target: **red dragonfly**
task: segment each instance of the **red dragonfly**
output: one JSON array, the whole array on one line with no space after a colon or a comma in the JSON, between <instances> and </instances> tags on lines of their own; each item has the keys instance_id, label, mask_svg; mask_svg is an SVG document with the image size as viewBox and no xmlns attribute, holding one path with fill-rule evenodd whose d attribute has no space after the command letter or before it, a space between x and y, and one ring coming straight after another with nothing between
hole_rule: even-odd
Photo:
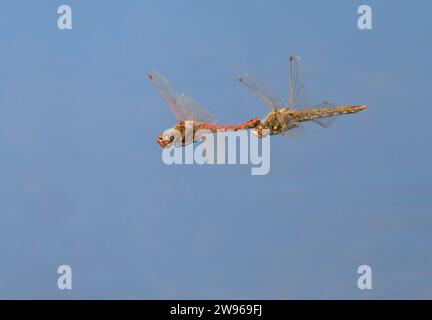
<instances>
[{"instance_id":1,"label":"red dragonfly","mask_svg":"<svg viewBox=\"0 0 432 320\"><path fill-rule=\"evenodd\" d=\"M173 127L166 130L158 135L157 142L163 149L173 145L177 147L184 146L199 140L203 139L202 132L233 131L251 129L256 127L260 122L259 118L255 118L238 125L218 125L214 124L214 118L205 108L192 98L178 93L164 77L158 71L151 71L148 76L149 80L154 84L171 109L175 116L180 121Z\"/></svg>"}]
</instances>

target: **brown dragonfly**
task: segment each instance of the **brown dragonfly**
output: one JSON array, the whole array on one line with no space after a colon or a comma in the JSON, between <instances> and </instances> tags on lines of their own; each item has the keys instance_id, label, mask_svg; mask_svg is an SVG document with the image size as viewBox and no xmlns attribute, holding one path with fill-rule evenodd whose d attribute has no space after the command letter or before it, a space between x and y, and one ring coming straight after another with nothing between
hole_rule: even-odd
<instances>
[{"instance_id":1,"label":"brown dragonfly","mask_svg":"<svg viewBox=\"0 0 432 320\"><path fill-rule=\"evenodd\" d=\"M179 147L204 139L205 132L232 131L251 129L258 125L260 121L258 117L237 125L218 125L214 124L214 118L202 105L192 98L178 93L164 77L157 71L149 72L148 78L156 87L171 109L175 116L179 121L174 127L166 130L158 135L157 142L162 148L166 148L172 145Z\"/></svg>"},{"instance_id":2,"label":"brown dragonfly","mask_svg":"<svg viewBox=\"0 0 432 320\"><path fill-rule=\"evenodd\" d=\"M324 101L316 105L311 105L308 101L307 92L303 82L303 73L299 56L289 56L289 87L288 102L284 103L282 99L268 88L246 74L238 77L239 82L246 86L261 98L272 110L251 132L256 136L261 138L267 135L286 134L286 135L297 136L303 132L302 122L312 121L326 128L332 126L335 116L355 113L368 108L364 105L350 106L335 106L332 102Z\"/></svg>"}]
</instances>

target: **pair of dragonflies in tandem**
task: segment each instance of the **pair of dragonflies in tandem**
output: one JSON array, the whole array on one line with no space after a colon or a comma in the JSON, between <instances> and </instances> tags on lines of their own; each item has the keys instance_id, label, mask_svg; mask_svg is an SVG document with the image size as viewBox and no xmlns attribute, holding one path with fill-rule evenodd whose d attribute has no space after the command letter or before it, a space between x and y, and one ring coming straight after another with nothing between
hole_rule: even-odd
<instances>
[{"instance_id":1,"label":"pair of dragonflies in tandem","mask_svg":"<svg viewBox=\"0 0 432 320\"><path fill-rule=\"evenodd\" d=\"M324 101L316 105L309 104L306 89L303 82L303 74L299 56L289 56L289 91L288 100L285 104L282 99L266 87L246 74L237 77L238 81L251 90L262 99L271 110L264 119L255 118L237 125L216 125L212 115L194 99L178 93L161 74L156 71L149 73L149 79L156 87L179 121L175 126L159 134L157 142L163 149L173 145L179 147L204 139L198 132L238 131L250 129L256 137L261 138L269 134L276 135L297 136L303 132L302 122L312 121L326 128L331 126L336 116L355 113L368 108L364 105L350 106L337 106L330 102ZM186 134L186 128L190 128L191 135Z\"/></svg>"}]
</instances>

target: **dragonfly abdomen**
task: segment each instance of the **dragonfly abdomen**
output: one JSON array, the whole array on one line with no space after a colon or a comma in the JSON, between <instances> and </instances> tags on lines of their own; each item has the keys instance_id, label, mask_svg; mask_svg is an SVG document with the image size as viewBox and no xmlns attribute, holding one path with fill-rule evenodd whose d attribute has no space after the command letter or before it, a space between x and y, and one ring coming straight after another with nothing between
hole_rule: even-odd
<instances>
[{"instance_id":1,"label":"dragonfly abdomen","mask_svg":"<svg viewBox=\"0 0 432 320\"><path fill-rule=\"evenodd\" d=\"M257 118L253 118L253 119L237 125L218 125L207 123L197 123L197 127L200 129L204 129L209 130L213 132L222 131L233 131L249 129L255 128L260 122L261 121Z\"/></svg>"},{"instance_id":2,"label":"dragonfly abdomen","mask_svg":"<svg viewBox=\"0 0 432 320\"><path fill-rule=\"evenodd\" d=\"M293 113L291 115L297 122L310 121L316 119L335 116L355 113L363 110L367 108L366 106L336 106L338 107L318 108L314 109L294 110L289 111Z\"/></svg>"}]
</instances>

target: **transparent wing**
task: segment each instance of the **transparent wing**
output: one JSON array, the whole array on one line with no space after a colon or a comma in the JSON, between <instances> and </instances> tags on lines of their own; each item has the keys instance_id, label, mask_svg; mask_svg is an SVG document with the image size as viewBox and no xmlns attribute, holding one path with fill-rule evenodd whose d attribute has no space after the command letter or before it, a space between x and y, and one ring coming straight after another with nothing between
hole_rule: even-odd
<instances>
[{"instance_id":1,"label":"transparent wing","mask_svg":"<svg viewBox=\"0 0 432 320\"><path fill-rule=\"evenodd\" d=\"M312 120L314 122L325 128L328 128L332 126L336 117L337 116L327 116L329 117L325 117L321 118ZM327 101L324 101L319 104L313 107L314 108L331 108L335 107L335 104L331 102Z\"/></svg>"},{"instance_id":2,"label":"transparent wing","mask_svg":"<svg viewBox=\"0 0 432 320\"><path fill-rule=\"evenodd\" d=\"M288 121L288 123L286 123L288 130L282 133L283 136L289 139L295 139L299 137L304 133L304 129L303 126L298 123L294 121Z\"/></svg>"},{"instance_id":3,"label":"transparent wing","mask_svg":"<svg viewBox=\"0 0 432 320\"><path fill-rule=\"evenodd\" d=\"M201 104L194 99L185 95L181 94L176 101L176 105L183 110L186 114L190 115L188 120L192 120L196 121L209 123L214 122L214 118Z\"/></svg>"},{"instance_id":4,"label":"transparent wing","mask_svg":"<svg viewBox=\"0 0 432 320\"><path fill-rule=\"evenodd\" d=\"M269 88L264 85L251 77L247 74L243 74L237 77L238 81L254 92L257 95L272 109L284 108L283 100Z\"/></svg>"},{"instance_id":5,"label":"transparent wing","mask_svg":"<svg viewBox=\"0 0 432 320\"><path fill-rule=\"evenodd\" d=\"M310 107L307 90L304 84L304 78L302 65L301 65L299 56L289 56L289 87L288 104L288 108L305 108Z\"/></svg>"},{"instance_id":6,"label":"transparent wing","mask_svg":"<svg viewBox=\"0 0 432 320\"><path fill-rule=\"evenodd\" d=\"M174 114L178 120L192 120L202 122L213 122L213 116L201 105L197 101L190 97L178 93L171 85L160 73L156 71L151 71L148 76L149 80L154 84L171 109Z\"/></svg>"}]
</instances>

